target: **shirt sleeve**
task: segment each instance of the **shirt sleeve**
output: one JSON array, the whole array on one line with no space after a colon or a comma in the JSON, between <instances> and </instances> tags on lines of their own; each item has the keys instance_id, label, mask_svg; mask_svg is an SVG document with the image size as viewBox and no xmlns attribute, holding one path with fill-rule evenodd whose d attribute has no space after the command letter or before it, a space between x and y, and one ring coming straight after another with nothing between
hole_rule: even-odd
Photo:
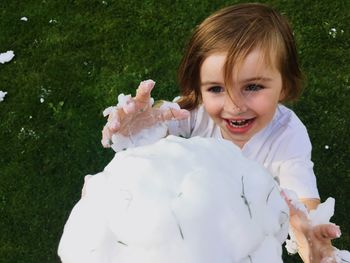
<instances>
[{"instance_id":1,"label":"shirt sleeve","mask_svg":"<svg viewBox=\"0 0 350 263\"><path fill-rule=\"evenodd\" d=\"M209 116L202 105L190 112L190 116L188 119L177 121L170 121L168 124L168 128L169 134L183 137L188 138L196 136L218 138L222 138L220 129L215 123Z\"/></svg>"},{"instance_id":2,"label":"shirt sleeve","mask_svg":"<svg viewBox=\"0 0 350 263\"><path fill-rule=\"evenodd\" d=\"M192 112L190 112L190 116L188 119L182 120L174 120L168 121L167 125L168 127L168 133L171 135L180 136L186 138L190 138L191 136L192 127L191 126L191 119L193 119L194 115L193 117L194 113Z\"/></svg>"},{"instance_id":3,"label":"shirt sleeve","mask_svg":"<svg viewBox=\"0 0 350 263\"><path fill-rule=\"evenodd\" d=\"M313 163L311 160L311 155L312 147L306 128L294 114L291 121L286 128L279 140L278 146L275 153L275 163L271 164L275 165L274 169L277 174L281 187L286 189L293 190L297 194L299 198L320 198L317 187L316 178L313 169Z\"/></svg>"},{"instance_id":4,"label":"shirt sleeve","mask_svg":"<svg viewBox=\"0 0 350 263\"><path fill-rule=\"evenodd\" d=\"M280 182L280 186L285 189L289 189L295 191L300 199L305 198L314 198L319 199L320 197L317 188L316 182L316 178L313 171L313 163L306 159L300 158L298 159L289 160L284 162L280 165L280 174L279 178Z\"/></svg>"}]
</instances>

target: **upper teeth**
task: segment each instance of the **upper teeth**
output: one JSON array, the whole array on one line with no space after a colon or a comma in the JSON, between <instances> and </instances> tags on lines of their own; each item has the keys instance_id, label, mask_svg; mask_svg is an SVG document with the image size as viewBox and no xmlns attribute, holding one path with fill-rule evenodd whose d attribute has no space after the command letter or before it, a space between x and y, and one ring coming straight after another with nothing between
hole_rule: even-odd
<instances>
[{"instance_id":1,"label":"upper teeth","mask_svg":"<svg viewBox=\"0 0 350 263\"><path fill-rule=\"evenodd\" d=\"M231 123L229 124L236 125L243 125L247 123L247 120L234 120L229 122Z\"/></svg>"}]
</instances>

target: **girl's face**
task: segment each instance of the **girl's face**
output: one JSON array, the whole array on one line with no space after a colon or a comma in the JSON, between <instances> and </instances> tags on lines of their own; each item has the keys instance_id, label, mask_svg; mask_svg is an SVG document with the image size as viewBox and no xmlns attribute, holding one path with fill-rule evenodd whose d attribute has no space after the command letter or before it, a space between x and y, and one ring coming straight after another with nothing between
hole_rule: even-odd
<instances>
[{"instance_id":1,"label":"girl's face","mask_svg":"<svg viewBox=\"0 0 350 263\"><path fill-rule=\"evenodd\" d=\"M254 135L268 125L272 119L279 101L283 98L282 91L282 79L279 71L276 66L267 64L262 55L261 50L257 49L250 52L243 61L238 69L234 68L230 86L225 86L224 79L224 67L226 59L226 53L214 53L205 59L200 70L201 90L203 105L210 116L219 127L224 138L231 141L242 148L247 141Z\"/></svg>"}]
</instances>

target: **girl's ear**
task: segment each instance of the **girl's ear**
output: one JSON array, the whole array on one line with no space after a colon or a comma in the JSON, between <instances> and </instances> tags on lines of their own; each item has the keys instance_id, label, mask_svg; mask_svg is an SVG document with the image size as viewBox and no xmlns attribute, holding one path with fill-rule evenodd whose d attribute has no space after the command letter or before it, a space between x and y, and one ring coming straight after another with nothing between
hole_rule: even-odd
<instances>
[{"instance_id":1,"label":"girl's ear","mask_svg":"<svg viewBox=\"0 0 350 263\"><path fill-rule=\"evenodd\" d=\"M279 102L283 102L285 100L286 96L286 88L283 86L280 93L279 98Z\"/></svg>"}]
</instances>

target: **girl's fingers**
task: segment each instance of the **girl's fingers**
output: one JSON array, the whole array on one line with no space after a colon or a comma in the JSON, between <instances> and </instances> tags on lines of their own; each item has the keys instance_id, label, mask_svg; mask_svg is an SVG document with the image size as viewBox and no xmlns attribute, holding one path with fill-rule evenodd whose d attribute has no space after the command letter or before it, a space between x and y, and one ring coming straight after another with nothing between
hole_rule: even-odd
<instances>
[{"instance_id":1,"label":"girl's fingers","mask_svg":"<svg viewBox=\"0 0 350 263\"><path fill-rule=\"evenodd\" d=\"M120 120L124 118L126 115L125 110L122 108L118 109L115 109L113 112L109 113L109 116L107 122L105 126L109 129L110 134L112 134L118 131L120 127Z\"/></svg>"},{"instance_id":2,"label":"girl's fingers","mask_svg":"<svg viewBox=\"0 0 350 263\"><path fill-rule=\"evenodd\" d=\"M106 124L103 129L102 132L102 138L101 142L103 146L103 147L108 148L110 147L111 133L108 127L108 124Z\"/></svg>"},{"instance_id":3,"label":"girl's fingers","mask_svg":"<svg viewBox=\"0 0 350 263\"><path fill-rule=\"evenodd\" d=\"M151 98L151 92L155 84L156 83L152 80L147 80L141 82L137 90L136 91L136 95L134 99L137 105L137 110L146 106L148 106L150 98Z\"/></svg>"},{"instance_id":4,"label":"girl's fingers","mask_svg":"<svg viewBox=\"0 0 350 263\"><path fill-rule=\"evenodd\" d=\"M334 249L332 245L331 240L339 236L340 232L339 227L333 224L321 224L313 227L308 238L309 245L311 253L310 254L310 263L336 263L334 253Z\"/></svg>"},{"instance_id":5,"label":"girl's fingers","mask_svg":"<svg viewBox=\"0 0 350 263\"><path fill-rule=\"evenodd\" d=\"M104 116L109 115L107 123L102 131L102 138L101 142L104 147L110 147L110 145L113 134L119 133L126 136L132 133L136 133L143 129L151 126L159 122L171 120L181 120L189 117L189 111L181 109L176 103L171 103L169 102L164 105L165 101L160 108L156 107L152 108L153 100L151 97L151 92L154 87L155 83L153 80L147 80L141 82L136 92L136 94L133 98L129 95L120 94L118 97L118 106L107 108L104 112Z\"/></svg>"},{"instance_id":6,"label":"girl's fingers","mask_svg":"<svg viewBox=\"0 0 350 263\"><path fill-rule=\"evenodd\" d=\"M323 239L326 240L331 240L340 237L341 233L339 226L338 226L334 224L322 224L314 227L313 230L315 237L316 237L321 240Z\"/></svg>"},{"instance_id":7,"label":"girl's fingers","mask_svg":"<svg viewBox=\"0 0 350 263\"><path fill-rule=\"evenodd\" d=\"M163 121L174 120L179 120L188 118L190 114L188 110L182 109L175 109L169 108L161 113L161 118Z\"/></svg>"},{"instance_id":8,"label":"girl's fingers","mask_svg":"<svg viewBox=\"0 0 350 263\"><path fill-rule=\"evenodd\" d=\"M135 112L136 110L136 104L134 100L131 100L128 102L122 107L124 112L127 114L131 114Z\"/></svg>"}]
</instances>

